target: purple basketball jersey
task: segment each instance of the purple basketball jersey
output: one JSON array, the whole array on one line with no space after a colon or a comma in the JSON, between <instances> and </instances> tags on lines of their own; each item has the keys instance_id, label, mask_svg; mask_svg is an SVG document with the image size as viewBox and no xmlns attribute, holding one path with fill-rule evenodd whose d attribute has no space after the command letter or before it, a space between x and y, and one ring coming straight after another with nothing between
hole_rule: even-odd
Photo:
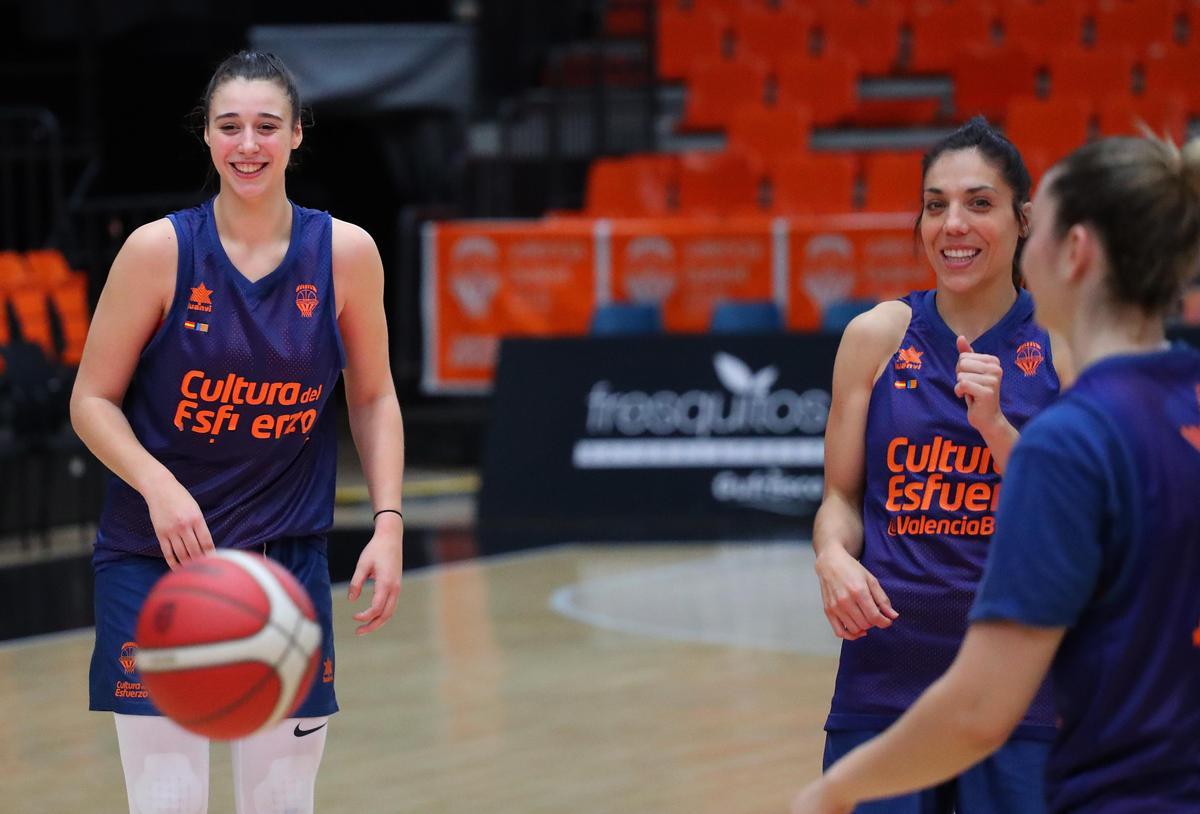
<instances>
[{"instance_id":1,"label":"purple basketball jersey","mask_svg":"<svg viewBox=\"0 0 1200 814\"><path fill-rule=\"evenodd\" d=\"M178 241L179 255L175 293L167 316L142 353L122 407L137 438L196 498L218 547L249 547L282 537L321 533L331 526L336 462L336 419L328 405L345 359L336 320L332 274L332 220L329 214L292 205L291 244L278 268L252 283L233 266L220 243L210 202L169 215ZM129 554L159 555L160 550L143 497L115 476L110 476L96 541L96 562Z\"/></svg>"},{"instance_id":2,"label":"purple basketball jersey","mask_svg":"<svg viewBox=\"0 0 1200 814\"><path fill-rule=\"evenodd\" d=\"M956 336L937 312L934 290L913 293L902 299L913 311L901 344L872 390L866 427L863 564L880 582L900 616L889 629L872 629L860 640L843 642L835 691L826 730L880 730L892 724L951 663L966 632L968 613L984 567L1001 485L989 448L967 421L965 401L954 394L957 359ZM1018 428L1057 396L1060 384L1053 367L1048 336L1033 320L1033 300L1023 290L1005 317L972 343L976 352L997 356L1002 363L1001 407L1008 421ZM1017 735L1051 739L1054 720L1048 688L1043 687Z\"/></svg>"}]
</instances>

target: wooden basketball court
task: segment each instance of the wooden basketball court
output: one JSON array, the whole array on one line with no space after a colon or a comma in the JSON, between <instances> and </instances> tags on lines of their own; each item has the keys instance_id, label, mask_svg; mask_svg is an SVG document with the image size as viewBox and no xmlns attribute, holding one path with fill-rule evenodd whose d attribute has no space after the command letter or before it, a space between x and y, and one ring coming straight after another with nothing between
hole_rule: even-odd
<instances>
[{"instance_id":1,"label":"wooden basketball court","mask_svg":"<svg viewBox=\"0 0 1200 814\"><path fill-rule=\"evenodd\" d=\"M690 814L785 811L791 791L819 772L824 722L836 667L837 642L824 623L808 545L741 544L566 546L428 569L406 575L399 609L386 627L368 637L355 638L344 586L335 586L340 713L333 720L317 789L317 811L524 814L537 812ZM6 813L127 811L112 716L86 711L91 630L0 646L0 806ZM210 812L233 811L228 747L213 745Z\"/></svg>"}]
</instances>

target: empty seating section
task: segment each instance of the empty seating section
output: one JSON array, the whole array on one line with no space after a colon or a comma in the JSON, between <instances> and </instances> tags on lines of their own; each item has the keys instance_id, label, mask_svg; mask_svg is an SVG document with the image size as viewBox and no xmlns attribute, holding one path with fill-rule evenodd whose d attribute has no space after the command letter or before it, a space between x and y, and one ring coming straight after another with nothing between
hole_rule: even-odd
<instances>
[{"instance_id":1,"label":"empty seating section","mask_svg":"<svg viewBox=\"0 0 1200 814\"><path fill-rule=\"evenodd\" d=\"M1098 109L1098 135L1141 135L1143 125L1155 133L1168 135L1179 144L1184 138L1187 127L1187 103L1183 94L1176 92L1146 93L1136 97L1120 95L1102 99Z\"/></svg>"},{"instance_id":2,"label":"empty seating section","mask_svg":"<svg viewBox=\"0 0 1200 814\"><path fill-rule=\"evenodd\" d=\"M694 63L688 79L688 92L684 117L680 128L688 130L712 130L725 128L732 109L746 102L763 102L768 72L767 64L757 57L750 56L729 60L706 61Z\"/></svg>"},{"instance_id":3,"label":"empty seating section","mask_svg":"<svg viewBox=\"0 0 1200 814\"><path fill-rule=\"evenodd\" d=\"M1005 132L1023 154L1032 175L1037 178L1052 164L1078 146L1086 142L1091 134L1091 122L1094 106L1089 98L1056 96L1051 98L1017 97L1009 102L1005 119Z\"/></svg>"},{"instance_id":4,"label":"empty seating section","mask_svg":"<svg viewBox=\"0 0 1200 814\"><path fill-rule=\"evenodd\" d=\"M960 115L981 114L992 120L1003 120L1009 100L1017 96L1032 96L1037 92L1039 68L1037 61L1020 44L1006 44L969 47L958 56L950 72L953 81L955 106Z\"/></svg>"},{"instance_id":5,"label":"empty seating section","mask_svg":"<svg viewBox=\"0 0 1200 814\"><path fill-rule=\"evenodd\" d=\"M1085 50L1081 48L1068 48L1055 55L1048 61L1049 97L1084 96L1097 100L1108 95L1128 95L1133 94L1135 57L1132 49L1113 46L1102 50Z\"/></svg>"},{"instance_id":6,"label":"empty seating section","mask_svg":"<svg viewBox=\"0 0 1200 814\"><path fill-rule=\"evenodd\" d=\"M816 16L810 6L787 5L776 7L756 3L741 6L733 22L735 50L738 55L757 55L771 62L792 55L809 53Z\"/></svg>"},{"instance_id":7,"label":"empty seating section","mask_svg":"<svg viewBox=\"0 0 1200 814\"><path fill-rule=\"evenodd\" d=\"M0 357L11 342L18 340L37 346L48 361L73 367L78 365L88 328L90 311L86 275L73 271L61 253L53 250L34 250L28 252L0 251Z\"/></svg>"},{"instance_id":8,"label":"empty seating section","mask_svg":"<svg viewBox=\"0 0 1200 814\"><path fill-rule=\"evenodd\" d=\"M998 24L998 12L992 4L983 2L947 2L943 0L927 0L916 7L911 23L911 54L906 64L907 71L914 73L946 73L952 70L961 52L969 48L993 45L994 30Z\"/></svg>"},{"instance_id":9,"label":"empty seating section","mask_svg":"<svg viewBox=\"0 0 1200 814\"><path fill-rule=\"evenodd\" d=\"M1043 61L1065 48L1082 45L1088 16L1086 3L1081 0L1005 0L1000 5L1000 24L1003 42L1021 46L1039 61Z\"/></svg>"},{"instance_id":10,"label":"empty seating section","mask_svg":"<svg viewBox=\"0 0 1200 814\"><path fill-rule=\"evenodd\" d=\"M889 211L919 211L921 198L921 152L879 151L867 155L864 160L864 174L865 186L864 209L868 211L884 212Z\"/></svg>"},{"instance_id":11,"label":"empty seating section","mask_svg":"<svg viewBox=\"0 0 1200 814\"><path fill-rule=\"evenodd\" d=\"M852 55L830 49L819 57L797 54L782 57L775 63L774 78L774 102L781 106L797 105L808 108L814 126L832 126L844 120L858 108L857 84L860 71L858 60Z\"/></svg>"},{"instance_id":12,"label":"empty seating section","mask_svg":"<svg viewBox=\"0 0 1200 814\"><path fill-rule=\"evenodd\" d=\"M762 170L758 163L740 153L694 151L681 155L678 194L680 211L696 215L729 215L761 211L760 201Z\"/></svg>"},{"instance_id":13,"label":"empty seating section","mask_svg":"<svg viewBox=\"0 0 1200 814\"><path fill-rule=\"evenodd\" d=\"M678 178L677 160L672 155L642 155L622 158L600 158L593 162L589 171L586 194L586 212L593 216L662 216L671 212Z\"/></svg>"},{"instance_id":14,"label":"empty seating section","mask_svg":"<svg viewBox=\"0 0 1200 814\"><path fill-rule=\"evenodd\" d=\"M808 151L811 126L809 108L796 106L776 106L768 108L758 104L750 103L736 107L732 112L727 130L727 140L728 148L771 164L788 156Z\"/></svg>"},{"instance_id":15,"label":"empty seating section","mask_svg":"<svg viewBox=\"0 0 1200 814\"><path fill-rule=\"evenodd\" d=\"M816 153L800 153L783 159L771 167L769 174L771 185L771 209L777 215L823 214L849 212L854 208L859 163L853 154Z\"/></svg>"},{"instance_id":16,"label":"empty seating section","mask_svg":"<svg viewBox=\"0 0 1200 814\"><path fill-rule=\"evenodd\" d=\"M879 125L948 128L979 113L1000 124L1022 152L1035 181L1057 160L1090 138L1152 130L1181 142L1200 115L1200 0L657 0L657 43L660 78L683 85L684 109L676 128L681 133L724 134L723 149L597 159L589 172L586 213L601 217L723 216L750 213L786 217L854 213L915 213L920 205L920 151L865 147L853 152L825 147L842 131ZM931 87L928 77L945 78L953 100L915 95L911 88ZM854 301L830 317L837 326L870 303ZM48 280L62 272L26 258ZM918 81L893 83L894 93L877 79ZM61 314L73 306L52 299ZM9 273L0 257L0 282ZM609 25L636 27L633 19Z\"/></svg>"},{"instance_id":17,"label":"empty seating section","mask_svg":"<svg viewBox=\"0 0 1200 814\"><path fill-rule=\"evenodd\" d=\"M883 0L819 0L815 3L817 10L817 26L820 32L821 47L840 50L853 54L858 60L863 73L873 75L889 74L898 65L902 12L900 4Z\"/></svg>"}]
</instances>

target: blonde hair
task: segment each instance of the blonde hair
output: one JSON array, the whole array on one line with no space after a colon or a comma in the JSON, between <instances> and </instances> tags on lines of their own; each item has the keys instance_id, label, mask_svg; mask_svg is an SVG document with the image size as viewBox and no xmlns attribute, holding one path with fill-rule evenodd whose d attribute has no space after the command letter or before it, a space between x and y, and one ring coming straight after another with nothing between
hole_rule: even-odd
<instances>
[{"instance_id":1,"label":"blonde hair","mask_svg":"<svg viewBox=\"0 0 1200 814\"><path fill-rule=\"evenodd\" d=\"M1117 137L1098 140L1081 147L1056 165L1048 187L1057 204L1056 231L1061 238L1076 223L1090 226L1102 240L1108 262L1110 292L1117 301L1137 306L1150 313L1165 313L1197 272L1200 259L1200 140L1192 140L1180 148L1168 140L1155 137Z\"/></svg>"}]
</instances>

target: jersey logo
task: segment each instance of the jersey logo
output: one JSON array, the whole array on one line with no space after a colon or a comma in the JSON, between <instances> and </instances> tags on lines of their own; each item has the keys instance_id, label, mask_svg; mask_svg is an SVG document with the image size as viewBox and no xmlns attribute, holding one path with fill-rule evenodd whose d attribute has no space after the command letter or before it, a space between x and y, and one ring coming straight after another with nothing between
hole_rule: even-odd
<instances>
[{"instance_id":1,"label":"jersey logo","mask_svg":"<svg viewBox=\"0 0 1200 814\"><path fill-rule=\"evenodd\" d=\"M208 289L202 281L197 287L191 287L191 294L187 308L190 310L195 310L205 312L212 312L212 306L211 296L213 291Z\"/></svg>"},{"instance_id":2,"label":"jersey logo","mask_svg":"<svg viewBox=\"0 0 1200 814\"><path fill-rule=\"evenodd\" d=\"M323 675L322 679L323 683L332 683L334 680L334 673L333 662L331 658L325 658L323 664Z\"/></svg>"},{"instance_id":3,"label":"jersey logo","mask_svg":"<svg viewBox=\"0 0 1200 814\"><path fill-rule=\"evenodd\" d=\"M317 289L315 285L306 283L297 285L296 290L296 299L295 303L302 316L306 318L311 318L319 302Z\"/></svg>"},{"instance_id":4,"label":"jersey logo","mask_svg":"<svg viewBox=\"0 0 1200 814\"><path fill-rule=\"evenodd\" d=\"M1017 348L1015 359L1016 364L1026 377L1031 377L1035 375L1044 360L1043 352L1039 343L1032 341L1024 343Z\"/></svg>"},{"instance_id":5,"label":"jersey logo","mask_svg":"<svg viewBox=\"0 0 1200 814\"><path fill-rule=\"evenodd\" d=\"M203 333L207 333L209 329L208 323L189 321L191 320L182 322L185 329Z\"/></svg>"},{"instance_id":6,"label":"jersey logo","mask_svg":"<svg viewBox=\"0 0 1200 814\"><path fill-rule=\"evenodd\" d=\"M921 370L923 351L917 350L914 345L907 348L903 348L898 351L897 359L893 367L897 370Z\"/></svg>"},{"instance_id":7,"label":"jersey logo","mask_svg":"<svg viewBox=\"0 0 1200 814\"><path fill-rule=\"evenodd\" d=\"M915 379L902 380L898 379L893 382L894 388L898 390L911 390L916 389L918 385L918 381Z\"/></svg>"}]
</instances>

